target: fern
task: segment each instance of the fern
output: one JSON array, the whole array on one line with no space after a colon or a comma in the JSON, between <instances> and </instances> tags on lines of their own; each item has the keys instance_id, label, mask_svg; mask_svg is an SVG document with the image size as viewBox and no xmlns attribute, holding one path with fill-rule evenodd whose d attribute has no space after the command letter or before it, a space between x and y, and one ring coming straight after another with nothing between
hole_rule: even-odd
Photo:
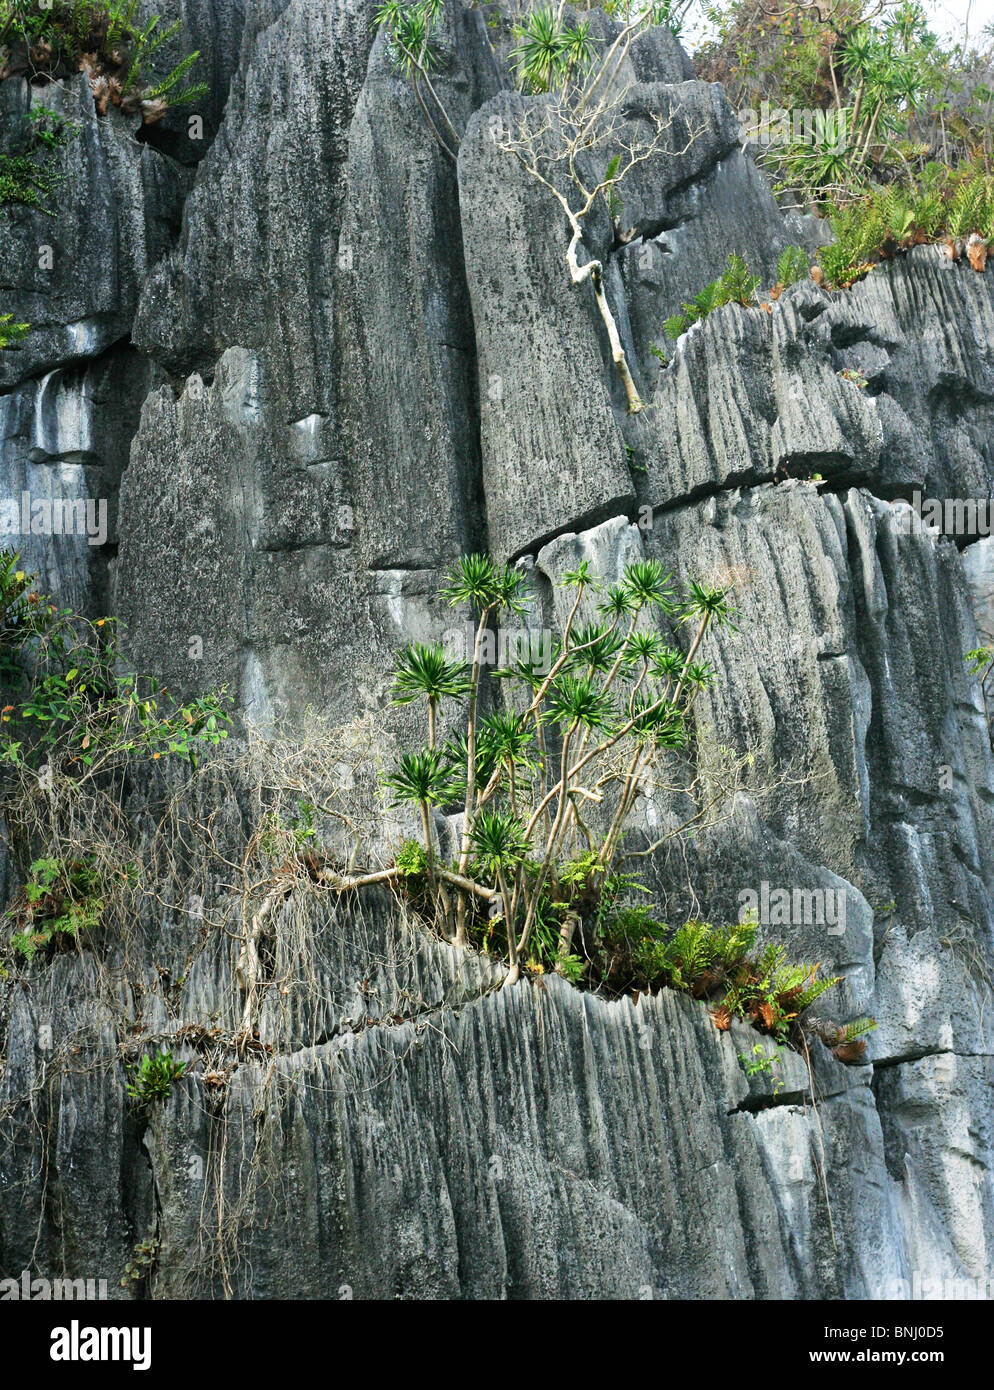
<instances>
[{"instance_id":1,"label":"fern","mask_svg":"<svg viewBox=\"0 0 994 1390\"><path fill-rule=\"evenodd\" d=\"M728 258L727 268L717 282L717 307L734 302L747 307L754 303L755 291L759 284L759 277L751 274L747 265L741 256L732 252Z\"/></svg>"},{"instance_id":2,"label":"fern","mask_svg":"<svg viewBox=\"0 0 994 1390\"><path fill-rule=\"evenodd\" d=\"M841 977L831 977L818 980L813 977L819 967L815 966L811 968L809 981L796 1000L796 1013L801 1014L828 990L841 982Z\"/></svg>"},{"instance_id":3,"label":"fern","mask_svg":"<svg viewBox=\"0 0 994 1390\"><path fill-rule=\"evenodd\" d=\"M787 247L779 256L776 268L776 282L785 289L807 277L809 270L808 257L801 248L792 245Z\"/></svg>"},{"instance_id":4,"label":"fern","mask_svg":"<svg viewBox=\"0 0 994 1390\"><path fill-rule=\"evenodd\" d=\"M718 279L707 284L690 301L682 303L682 312L671 316L664 322L664 330L670 338L678 338L693 324L704 319L716 309L732 303L749 306L754 304L755 291L759 283L759 277L751 274L745 261L735 253L730 253L726 268Z\"/></svg>"},{"instance_id":5,"label":"fern","mask_svg":"<svg viewBox=\"0 0 994 1390\"><path fill-rule=\"evenodd\" d=\"M844 1025L840 1030L839 1044L852 1043L857 1041L878 1027L876 1020L871 1017L862 1017Z\"/></svg>"}]
</instances>

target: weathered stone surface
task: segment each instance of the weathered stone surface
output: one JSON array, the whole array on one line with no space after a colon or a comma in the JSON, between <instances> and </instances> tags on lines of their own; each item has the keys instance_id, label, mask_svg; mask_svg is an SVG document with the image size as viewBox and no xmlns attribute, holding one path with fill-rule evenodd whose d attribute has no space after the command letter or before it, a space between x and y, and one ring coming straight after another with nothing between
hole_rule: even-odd
<instances>
[{"instance_id":1,"label":"weathered stone surface","mask_svg":"<svg viewBox=\"0 0 994 1390\"><path fill-rule=\"evenodd\" d=\"M178 227L186 181L184 172L156 151L133 140L132 122L113 109L105 119L97 116L86 80L81 78L32 89L20 78L0 83L0 119L6 128L19 128L31 106L45 105L78 125L78 135L53 154L63 180L51 198L52 215L20 205L5 205L0 211L0 233L3 239L5 300L16 302L18 315L33 329L17 351L0 356L0 389L42 371L95 356L129 336L142 279L166 249Z\"/></svg>"},{"instance_id":2,"label":"weathered stone surface","mask_svg":"<svg viewBox=\"0 0 994 1390\"><path fill-rule=\"evenodd\" d=\"M357 540L364 562L374 569L438 567L455 553L481 548L483 537L474 336L463 262L455 163L429 134L411 88L394 71L384 34L377 42L349 134L349 188L338 258L342 353L341 409L357 523ZM487 48L480 13L449 8L432 82L457 132L463 130L471 112L498 89L498 72ZM442 139L455 142L439 118Z\"/></svg>"},{"instance_id":3,"label":"weathered stone surface","mask_svg":"<svg viewBox=\"0 0 994 1390\"><path fill-rule=\"evenodd\" d=\"M32 378L0 397L0 491L4 504L5 545L18 549L25 568L38 574L40 590L93 615L108 602L107 562L117 543L118 489L137 425L142 397L160 375L154 365L139 358L131 348L113 348L98 358Z\"/></svg>"},{"instance_id":4,"label":"weathered stone surface","mask_svg":"<svg viewBox=\"0 0 994 1390\"><path fill-rule=\"evenodd\" d=\"M135 342L174 371L208 373L225 348L235 346L270 355L269 367L290 420L303 420L314 414L333 415L336 350L332 292L340 231L348 131L364 75L370 45L368 4L325 5L317 0L294 0L249 46L230 92L222 131L198 171L197 183L186 204L183 235L176 250L159 265L146 284L134 329Z\"/></svg>"},{"instance_id":5,"label":"weathered stone surface","mask_svg":"<svg viewBox=\"0 0 994 1390\"><path fill-rule=\"evenodd\" d=\"M994 381L987 344L994 329L994 295L989 278L948 260L937 248L920 247L901 260L878 268L846 293L829 293L806 280L771 304L771 312L728 305L691 329L678 343L669 366L657 373L653 408L640 423L639 457L646 463L645 500L663 506L718 488L788 476L820 476L869 485L879 496L911 499L916 488L927 498L989 498L994 467L991 442ZM652 325L634 315L641 361L648 361L648 341L661 342L663 303ZM841 376L847 369L867 383L864 388Z\"/></svg>"},{"instance_id":6,"label":"weathered stone surface","mask_svg":"<svg viewBox=\"0 0 994 1390\"><path fill-rule=\"evenodd\" d=\"M125 1109L110 1009L84 1019L63 1003L70 991L96 987L85 965L64 957L36 997L17 992L12 1002L4 1099L15 1098L14 1135L52 1116L63 1139L48 1157L48 1185L61 1193L67 1269L85 1254L114 1286L128 1246L159 1209L161 1296L230 1292L250 1296L322 1296L344 1286L357 1297L734 1297L865 1296L868 1278L898 1279L907 1273L896 1231L880 1220L887 1182L875 1113L846 1094L847 1078L836 1062L827 1067L819 1136L813 1112L798 1102L808 1074L798 1059L786 1059L782 1100L744 1077L734 1054L755 1036L718 1034L701 1006L668 993L610 1005L555 980L495 993L463 974L461 1004L449 984L443 997L422 977L424 1012L393 1024L329 1023L325 1040L233 1069L221 1093L205 1082L206 1062L184 1048L192 1068L139 1135ZM4 1267L30 1260L44 1194L29 1178L31 1149L21 1141L3 1153L9 1185L24 1195L24 1206L5 1206ZM38 1065L38 1028L52 1009L57 1025L48 1050L59 1056L68 1038L88 1040L86 1067L72 1065L58 1094L21 1102ZM94 1163L74 1161L80 1112L128 1159L117 1183ZM859 1237L833 1254L818 1165L824 1142L835 1223ZM336 977L354 988L366 964L361 956L338 956ZM364 981L365 1007L389 1007L374 981ZM376 940L390 914L381 907L369 920ZM318 931L327 946L337 927L330 919ZM783 1188L769 1173L790 1175Z\"/></svg>"},{"instance_id":7,"label":"weathered stone surface","mask_svg":"<svg viewBox=\"0 0 994 1390\"><path fill-rule=\"evenodd\" d=\"M669 143L622 188L622 246L598 204L586 230L648 411L628 416L589 285L569 284L564 222L553 200L500 145L501 124L542 104L507 92L509 35L454 4L447 8L438 81L463 140L456 167L436 148L356 0L264 0L244 6L185 0L176 9L212 67L208 130L224 114L178 222L190 172L95 117L69 152L60 218L8 212L15 267L2 304L38 331L2 363L3 495L114 495L122 471L112 595L130 660L184 694L223 681L256 725L385 714L394 652L465 621L436 602L439 573L467 545L521 558L532 579L530 623L561 626L551 585L582 557L612 580L630 557L656 555L680 577L737 578L738 629L708 641L721 681L696 707L699 732L756 757L753 783L721 820L647 865L659 912L731 918L762 884L844 900L844 931L806 915L761 933L844 977L832 1016L876 1015L864 1065L845 1068L815 1043L811 1068L794 1052L749 1079L737 1058L761 1040L744 1026L720 1035L702 1005L671 993L609 1003L552 978L499 991L500 967L410 929L387 898L287 900L273 919L253 1041L236 1041L245 1001L237 963L244 899L191 855L114 948L55 956L0 980L0 1273L105 1274L113 1293L137 1240L159 1233L155 1296L596 1297L904 1297L925 1279L989 1279L994 1231L991 1010L994 764L978 687L961 658L990 631L989 540L931 536L899 498L989 498L992 478L992 280L920 247L837 295L801 283L765 310L721 309L656 360L663 320L739 251L769 285L781 246L816 236L781 219L720 89L696 82L679 44L658 31L638 40L625 69L627 126L679 107ZM33 536L28 558L62 600L102 601L109 550ZM125 1105L125 1059L162 1040L190 1070L143 1122ZM203 790L191 814L226 846L242 844L259 787ZM679 801L648 789L634 834L648 844L676 822ZM388 815L363 845L372 859L393 854L406 824ZM132 788L128 815L154 824L162 788ZM33 271L41 231L59 248L54 280ZM2 92L6 122L27 100L16 82ZM413 714L390 712L387 729L413 736ZM593 33L608 42L618 27L594 13Z\"/></svg>"}]
</instances>

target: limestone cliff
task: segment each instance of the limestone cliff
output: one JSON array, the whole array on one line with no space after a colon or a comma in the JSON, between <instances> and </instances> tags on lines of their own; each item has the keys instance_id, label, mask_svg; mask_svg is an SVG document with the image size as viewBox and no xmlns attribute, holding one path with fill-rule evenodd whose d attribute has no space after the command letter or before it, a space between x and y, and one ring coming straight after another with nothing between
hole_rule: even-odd
<instances>
[{"instance_id":1,"label":"limestone cliff","mask_svg":"<svg viewBox=\"0 0 994 1390\"><path fill-rule=\"evenodd\" d=\"M594 215L589 232L647 411L627 415L593 301L567 277L564 228L544 192L488 134L511 98L482 11L449 4L438 84L464 135L456 165L429 140L409 86L392 70L365 0L166 0L211 74L206 150L190 149L181 127L143 144L120 112L98 119L81 78L58 96L84 128L68 150L57 212L1 211L3 308L34 327L19 352L0 354L0 484L4 494L111 498L108 544L28 536L21 550L49 593L123 619L128 658L181 692L225 681L254 727L354 721L387 705L391 654L452 624L435 597L440 572L464 549L483 546L530 569L537 614L555 625L553 582L582 555L609 577L634 553L660 557L679 577L731 568L740 575L738 632L714 639L722 680L697 708L720 742L806 773L768 807L741 797L734 815L651 868L665 909L734 918L740 891L767 883L845 892L845 932L793 928L792 949L844 975L843 1012L878 1018L863 1066L789 1054L780 1091L737 1063L753 1034L717 1032L702 1005L673 993L608 1002L553 978L500 991L500 967L427 937L387 897L282 908L271 950L307 976L302 988L263 999L254 1051L224 1051L242 1016L236 934L204 931L204 908L229 892L190 850L119 952L62 954L0 982L0 1272L120 1278L138 1239L157 1234L154 1297L889 1297L928 1281L994 1278L994 1027L988 965L994 945L994 761L979 693L962 658L992 626L992 541L936 539L899 499L990 498L994 479L994 269L980 274L924 245L835 294L806 280L764 308L720 308L657 360L663 322L734 248L769 282L780 250L815 233L784 220L720 88L699 82L676 40L656 29L633 46L631 80L654 101L678 97L702 133L685 151L648 161L625 189L625 245ZM123 1053L136 1037L167 1040L189 1070L142 1125L127 1107ZM252 776L242 769L202 787L201 817L235 844L252 809ZM0 121L14 120L43 94L15 78L0 86ZM162 787L128 789L136 824L161 805ZM650 833L669 808L643 801L639 822ZM54 247L54 270L38 270L40 243Z\"/></svg>"}]
</instances>

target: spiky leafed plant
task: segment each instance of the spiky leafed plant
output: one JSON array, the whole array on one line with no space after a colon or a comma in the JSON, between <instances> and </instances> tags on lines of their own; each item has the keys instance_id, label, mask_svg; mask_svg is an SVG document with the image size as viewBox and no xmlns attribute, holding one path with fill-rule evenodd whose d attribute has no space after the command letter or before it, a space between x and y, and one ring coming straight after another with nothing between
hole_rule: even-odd
<instances>
[{"instance_id":1,"label":"spiky leafed plant","mask_svg":"<svg viewBox=\"0 0 994 1390\"><path fill-rule=\"evenodd\" d=\"M469 672L436 646L412 644L400 656L394 697L406 702L425 697L429 704L429 747L404 755L385 781L397 802L416 804L421 810L426 868L439 917L455 944L467 944L471 902L500 900L510 966L506 983L513 984L534 940L540 955L550 949L556 969L568 955L573 933L584 912L595 937L607 903L620 880L614 861L642 781L659 761L687 745L689 715L697 692L711 683L715 672L696 654L710 627L731 625L726 589L693 580L679 596L671 576L656 560L636 559L606 591L586 562L567 572L560 587L573 598L547 671L523 661L500 673L509 692L503 708L481 718L479 702L490 623L525 611L524 573L479 554L462 556L448 574L441 592L450 605L470 605L478 618ZM430 810L459 800L463 809L459 860L453 868L438 860ZM441 749L432 745L431 703L446 697L465 702L466 734L449 738ZM686 656L666 643L654 623L697 624ZM567 867L585 843L582 888ZM342 887L384 880L382 871L338 883ZM599 605L600 618L581 621L583 603ZM596 833L586 824L587 807L599 807ZM457 889L456 914L450 912L446 889Z\"/></svg>"},{"instance_id":2,"label":"spiky leafed plant","mask_svg":"<svg viewBox=\"0 0 994 1390\"><path fill-rule=\"evenodd\" d=\"M526 715L497 713L484 720L480 729L480 744L485 748L491 771L482 775L488 778L487 787L481 795L479 805L484 804L503 770L508 779L508 795L512 813L517 815L517 781L519 773L534 769L533 755L535 733Z\"/></svg>"},{"instance_id":3,"label":"spiky leafed plant","mask_svg":"<svg viewBox=\"0 0 994 1390\"><path fill-rule=\"evenodd\" d=\"M374 26L386 31L389 39L389 52L395 71L408 80L427 128L440 149L454 162L460 146L460 136L431 78L439 66L436 35L443 8L443 0L383 0L374 15Z\"/></svg>"},{"instance_id":4,"label":"spiky leafed plant","mask_svg":"<svg viewBox=\"0 0 994 1390\"><path fill-rule=\"evenodd\" d=\"M511 54L512 65L517 73L522 90L533 93L546 93L584 72L592 61L594 46L588 21L582 21L574 27L564 23L554 7L543 7L529 13L513 30L517 43Z\"/></svg>"},{"instance_id":5,"label":"spiky leafed plant","mask_svg":"<svg viewBox=\"0 0 994 1390\"><path fill-rule=\"evenodd\" d=\"M459 860L459 874L465 875L471 850L471 835L476 785L476 726L482 652L488 621L492 616L505 613L521 614L524 610L522 597L525 581L524 572L496 564L489 555L474 553L460 558L450 570L442 589L442 595L451 606L471 605L479 615L470 673L467 719L467 754L463 827ZM456 944L465 946L468 901L464 892L459 894Z\"/></svg>"},{"instance_id":6,"label":"spiky leafed plant","mask_svg":"<svg viewBox=\"0 0 994 1390\"><path fill-rule=\"evenodd\" d=\"M438 705L443 698L457 699L468 693L470 686L468 665L464 662L449 658L440 644L431 645L412 643L403 652L398 662L393 687L393 703L400 705L409 704L423 697L427 700L429 723L429 748L434 749L436 741L436 718Z\"/></svg>"},{"instance_id":7,"label":"spiky leafed plant","mask_svg":"<svg viewBox=\"0 0 994 1390\"><path fill-rule=\"evenodd\" d=\"M512 969L517 965L512 917L513 900L508 888L507 873L516 869L523 861L528 851L528 845L522 824L512 812L495 809L483 809L475 819L471 839L476 856L484 870L497 881L507 933L509 956Z\"/></svg>"},{"instance_id":8,"label":"spiky leafed plant","mask_svg":"<svg viewBox=\"0 0 994 1390\"><path fill-rule=\"evenodd\" d=\"M395 772L383 776L383 784L394 793L393 805L416 804L420 811L429 867L433 862L436 852L435 838L431 821L431 807L445 805L453 801L458 793L458 784L451 765L437 749L426 749L419 752L402 754Z\"/></svg>"}]
</instances>

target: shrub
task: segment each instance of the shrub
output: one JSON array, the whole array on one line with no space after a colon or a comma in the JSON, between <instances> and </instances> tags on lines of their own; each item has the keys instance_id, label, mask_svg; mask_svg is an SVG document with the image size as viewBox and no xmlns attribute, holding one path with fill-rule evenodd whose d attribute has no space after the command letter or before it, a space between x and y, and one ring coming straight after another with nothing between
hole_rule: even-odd
<instances>
[{"instance_id":1,"label":"shrub","mask_svg":"<svg viewBox=\"0 0 994 1390\"><path fill-rule=\"evenodd\" d=\"M968 666L970 676L981 678L981 693L984 706L985 718L991 743L994 749L994 719L992 719L988 693L988 682L994 669L994 647L983 646L966 653L964 659Z\"/></svg>"},{"instance_id":2,"label":"shrub","mask_svg":"<svg viewBox=\"0 0 994 1390\"><path fill-rule=\"evenodd\" d=\"M667 926L646 920L639 924L649 930L633 944L626 932L624 937L631 951L631 966L635 982L650 989L670 987L712 1002L712 1015L719 1030L727 1030L736 1016L781 1042L798 1041L803 1027L803 1014L825 993L841 982L839 977L819 978L819 964L788 964L786 947L772 942L755 953L756 926L747 920L730 926L714 926L696 919L671 932ZM876 1025L872 1019L861 1019L839 1030L839 1043L854 1044ZM866 1043L848 1059L861 1055Z\"/></svg>"},{"instance_id":3,"label":"shrub","mask_svg":"<svg viewBox=\"0 0 994 1390\"><path fill-rule=\"evenodd\" d=\"M827 283L836 288L846 288L880 261L917 244L948 239L953 256L961 254L955 243L975 235L985 249L983 254L971 253L971 265L982 271L986 262L986 248L994 243L994 176L976 168L955 172L939 164L929 164L916 187L894 185L874 189L857 202L831 211L830 222L835 240L817 254Z\"/></svg>"},{"instance_id":4,"label":"shrub","mask_svg":"<svg viewBox=\"0 0 994 1390\"><path fill-rule=\"evenodd\" d=\"M135 1107L141 1109L168 1095L170 1088L184 1073L187 1064L173 1061L171 1052L164 1049L157 1055L145 1055L139 1065L129 1064L127 1068L129 1079L126 1090Z\"/></svg>"},{"instance_id":5,"label":"shrub","mask_svg":"<svg viewBox=\"0 0 994 1390\"><path fill-rule=\"evenodd\" d=\"M45 107L36 106L23 118L24 128L20 141L12 153L0 154L0 205L21 204L53 216L48 202L63 180L55 154L78 134L79 126Z\"/></svg>"},{"instance_id":6,"label":"shrub","mask_svg":"<svg viewBox=\"0 0 994 1390\"><path fill-rule=\"evenodd\" d=\"M383 781L394 802L418 808L422 827L422 858L407 842L390 869L346 878L329 870L328 879L342 891L387 878L402 881L457 944L491 945L498 922L514 981L522 969L558 968L575 976L585 965L573 948L574 936L596 938L606 913L633 884L615 865L628 819L646 775L688 741L687 719L699 694L715 677L697 655L712 628L733 627L727 589L693 581L680 596L659 561L630 562L619 582L605 588L585 562L562 578L571 599L571 614L545 671L524 659L494 674L507 692L507 707L485 717L479 709L482 655L490 623L524 611L524 572L499 566L485 555L463 556L450 573L442 594L452 606L472 605L478 618L471 662L446 658L440 648L401 656L394 698L407 702L420 691L428 710L428 746L403 752ZM462 806L464 820L460 853L452 867L440 860L430 811ZM465 733L438 746L434 709L442 697L465 705ZM654 614L693 631L686 654L667 644L651 626ZM578 615L582 601L596 600L597 617L581 624ZM592 807L601 827L596 835L586 823Z\"/></svg>"},{"instance_id":7,"label":"shrub","mask_svg":"<svg viewBox=\"0 0 994 1390\"><path fill-rule=\"evenodd\" d=\"M120 801L126 781L138 767L171 755L195 764L200 749L218 746L227 736L229 698L222 689L180 704L152 680L126 671L117 645L113 620L103 618L91 623L69 610L59 610L36 590L34 578L19 568L18 553L0 550L0 679L9 699L0 712L0 809L16 860L29 865L24 884L5 915L14 951L30 960L41 947L91 939L112 901L133 877L132 857L122 842ZM297 847L307 838L306 825L298 831Z\"/></svg>"},{"instance_id":8,"label":"shrub","mask_svg":"<svg viewBox=\"0 0 994 1390\"><path fill-rule=\"evenodd\" d=\"M807 255L801 248L792 245L786 248L779 256L776 269L777 285L780 289L785 289L807 277L809 273L809 263Z\"/></svg>"},{"instance_id":9,"label":"shrub","mask_svg":"<svg viewBox=\"0 0 994 1390\"><path fill-rule=\"evenodd\" d=\"M29 962L38 951L63 938L78 940L98 927L104 903L99 872L91 861L41 858L30 865L30 877L8 911L8 916L19 928L11 938L12 948Z\"/></svg>"},{"instance_id":10,"label":"shrub","mask_svg":"<svg viewBox=\"0 0 994 1390\"><path fill-rule=\"evenodd\" d=\"M2 709L0 741L0 763L38 767L43 763L73 769L90 779L131 762L171 754L194 760L199 746L215 746L227 737L229 697L221 690L180 705L152 678L126 671L116 640L116 621L106 617L91 623L68 609L58 610L34 588L34 578L18 568L18 553L0 550L0 677L13 694L22 687L25 694Z\"/></svg>"},{"instance_id":11,"label":"shrub","mask_svg":"<svg viewBox=\"0 0 994 1390\"><path fill-rule=\"evenodd\" d=\"M19 323L13 322L13 314L0 315L0 350L11 348L15 344L21 341L28 333L30 325L26 323Z\"/></svg>"},{"instance_id":12,"label":"shrub","mask_svg":"<svg viewBox=\"0 0 994 1390\"><path fill-rule=\"evenodd\" d=\"M168 108L195 101L207 91L206 84L186 81L200 53L188 54L166 72L157 71L157 61L163 47L181 31L181 20L164 26L158 15L144 21L139 0L23 0L0 19L0 43L5 53L0 77L45 75L56 81L81 70L87 73L99 113L104 115L110 103L129 113L140 111L145 124L160 120Z\"/></svg>"},{"instance_id":13,"label":"shrub","mask_svg":"<svg viewBox=\"0 0 994 1390\"><path fill-rule=\"evenodd\" d=\"M759 283L759 277L751 274L747 265L739 255L733 253L728 256L727 267L720 277L707 285L689 302L684 302L681 313L676 314L667 319L664 325L665 332L674 339L678 338L696 322L701 321L716 309L733 302L747 307L755 304L755 291Z\"/></svg>"}]
</instances>

